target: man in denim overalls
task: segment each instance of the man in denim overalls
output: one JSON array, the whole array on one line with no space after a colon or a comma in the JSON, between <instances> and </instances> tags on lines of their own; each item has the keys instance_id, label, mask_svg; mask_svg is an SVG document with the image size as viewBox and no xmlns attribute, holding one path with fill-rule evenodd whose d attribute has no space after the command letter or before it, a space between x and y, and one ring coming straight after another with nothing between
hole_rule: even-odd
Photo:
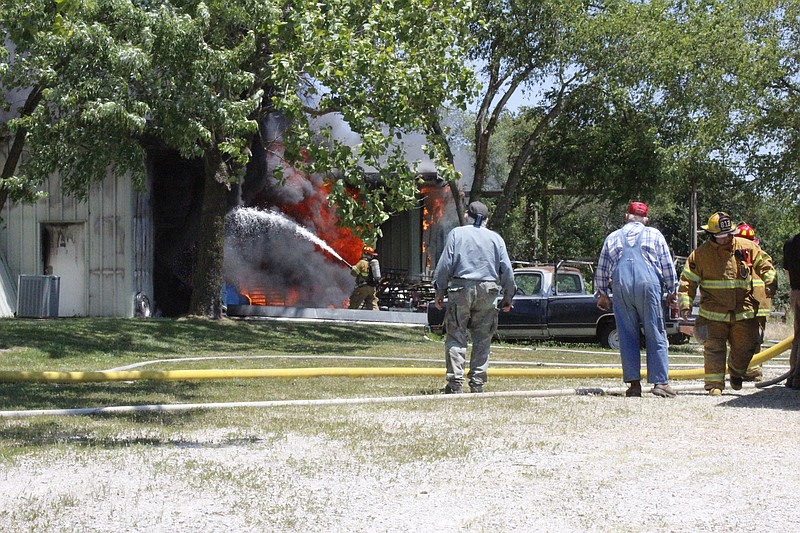
<instances>
[{"instance_id":1,"label":"man in denim overalls","mask_svg":"<svg viewBox=\"0 0 800 533\"><path fill-rule=\"evenodd\" d=\"M613 309L620 340L620 349L623 371L623 380L629 384L626 397L641 397L641 351L640 332L644 331L647 359L647 380L654 385L651 392L658 397L676 397L676 392L668 385L668 344L663 313L662 294L667 291L667 300L672 304L677 302L678 280L670 251L661 232L654 228L646 227L648 220L648 206L640 202L631 202L626 213L626 223L622 228L611 233L605 240L595 275L595 286L599 309L611 310L610 289L614 299Z\"/></svg>"}]
</instances>

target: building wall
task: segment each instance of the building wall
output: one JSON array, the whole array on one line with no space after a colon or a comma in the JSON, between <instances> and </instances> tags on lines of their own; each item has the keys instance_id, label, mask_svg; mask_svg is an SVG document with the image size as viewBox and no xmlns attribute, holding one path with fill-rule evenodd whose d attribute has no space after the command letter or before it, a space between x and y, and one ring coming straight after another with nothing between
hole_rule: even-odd
<instances>
[{"instance_id":1,"label":"building wall","mask_svg":"<svg viewBox=\"0 0 800 533\"><path fill-rule=\"evenodd\" d=\"M0 228L0 251L5 257L14 280L21 274L52 274L60 276L61 291L70 301L60 299L59 316L106 316L129 317L134 316L134 296L140 291L152 297L152 222L148 193L137 192L128 176L109 176L103 182L92 185L86 202L61 194L58 177L49 179L46 186L48 196L32 206L8 202L0 213L4 223ZM67 259L58 254L62 249Z\"/></svg>"}]
</instances>

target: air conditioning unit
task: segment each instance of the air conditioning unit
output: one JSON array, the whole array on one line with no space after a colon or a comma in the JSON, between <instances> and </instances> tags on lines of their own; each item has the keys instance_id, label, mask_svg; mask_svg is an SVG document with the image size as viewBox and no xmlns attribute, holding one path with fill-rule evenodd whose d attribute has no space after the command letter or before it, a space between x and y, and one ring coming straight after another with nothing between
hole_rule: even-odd
<instances>
[{"instance_id":1,"label":"air conditioning unit","mask_svg":"<svg viewBox=\"0 0 800 533\"><path fill-rule=\"evenodd\" d=\"M16 316L20 318L37 318L58 317L60 282L60 277L49 275L18 275L17 310Z\"/></svg>"}]
</instances>

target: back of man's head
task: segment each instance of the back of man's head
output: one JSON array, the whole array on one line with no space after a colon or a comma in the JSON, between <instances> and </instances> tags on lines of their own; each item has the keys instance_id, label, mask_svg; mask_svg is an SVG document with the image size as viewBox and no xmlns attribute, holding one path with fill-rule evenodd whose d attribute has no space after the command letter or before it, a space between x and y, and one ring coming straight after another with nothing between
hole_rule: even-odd
<instances>
[{"instance_id":1,"label":"back of man's head","mask_svg":"<svg viewBox=\"0 0 800 533\"><path fill-rule=\"evenodd\" d=\"M469 204L467 213L471 220L474 225L478 227L485 222L488 217L488 207L483 203L478 201L474 201Z\"/></svg>"},{"instance_id":2,"label":"back of man's head","mask_svg":"<svg viewBox=\"0 0 800 533\"><path fill-rule=\"evenodd\" d=\"M641 202L635 202L630 202L630 203L626 212L626 222L639 222L646 225L649 219L647 215L649 210L648 206Z\"/></svg>"}]
</instances>

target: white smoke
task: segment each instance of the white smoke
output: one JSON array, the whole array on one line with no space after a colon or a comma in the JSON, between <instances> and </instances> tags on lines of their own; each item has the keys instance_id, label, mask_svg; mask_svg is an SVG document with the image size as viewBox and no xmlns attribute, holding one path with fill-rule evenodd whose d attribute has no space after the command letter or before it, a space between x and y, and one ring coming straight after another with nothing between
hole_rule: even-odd
<instances>
[{"instance_id":1,"label":"white smoke","mask_svg":"<svg viewBox=\"0 0 800 533\"><path fill-rule=\"evenodd\" d=\"M240 208L231 212L226 219L226 234L224 264L225 277L228 283L246 291L261 290L285 300L289 295L296 296L293 305L301 307L341 307L353 288L353 279L343 259L326 243L314 234L275 211L264 211L252 208ZM337 264L327 259L316 247L322 248L327 254L339 260Z\"/></svg>"}]
</instances>

